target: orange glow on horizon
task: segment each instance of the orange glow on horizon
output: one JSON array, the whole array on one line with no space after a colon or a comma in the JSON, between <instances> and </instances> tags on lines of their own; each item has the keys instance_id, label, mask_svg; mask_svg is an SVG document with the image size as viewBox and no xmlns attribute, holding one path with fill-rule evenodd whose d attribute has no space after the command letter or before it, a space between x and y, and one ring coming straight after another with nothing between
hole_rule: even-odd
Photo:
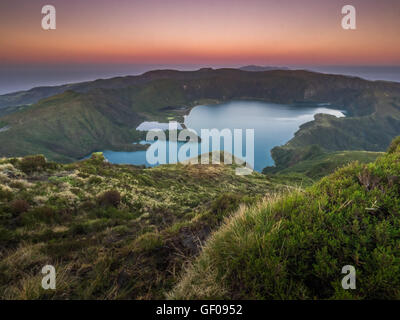
<instances>
[{"instance_id":1,"label":"orange glow on horizon","mask_svg":"<svg viewBox=\"0 0 400 320\"><path fill-rule=\"evenodd\" d=\"M40 6L28 1L21 13L10 0L5 0L0 9L9 11L1 30L1 41L0 62L17 63L42 62L46 63L67 62L152 63L230 62L237 63L252 61L270 64L292 64L299 63L322 64L400 64L400 42L397 37L400 26L400 2L385 0L378 2L354 0L357 10L357 31L345 31L340 27L342 1L333 0L323 4L318 0L298 0L295 5L291 0L271 1L250 0L246 1L205 1L201 4L189 1L174 0L167 3L156 0L140 1L117 1L113 4L99 0L95 6L90 6L91 1L79 2L75 1L65 2L54 0L57 11L57 31L43 31L40 27ZM24 19L16 18L17 13L24 15Z\"/></svg>"}]
</instances>

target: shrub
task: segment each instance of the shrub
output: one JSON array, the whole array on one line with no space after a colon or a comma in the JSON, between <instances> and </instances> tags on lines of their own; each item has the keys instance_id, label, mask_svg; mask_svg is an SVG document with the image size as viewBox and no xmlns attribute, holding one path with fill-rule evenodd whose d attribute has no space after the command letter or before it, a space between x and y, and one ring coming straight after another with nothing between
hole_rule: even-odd
<instances>
[{"instance_id":1,"label":"shrub","mask_svg":"<svg viewBox=\"0 0 400 320\"><path fill-rule=\"evenodd\" d=\"M60 219L59 218L56 211L52 207L46 206L42 206L44 207L39 207L32 210L24 213L22 216L22 224L25 225L31 225L29 226L35 225L38 223L43 222L49 224L55 222Z\"/></svg>"},{"instance_id":2,"label":"shrub","mask_svg":"<svg viewBox=\"0 0 400 320\"><path fill-rule=\"evenodd\" d=\"M28 211L30 207L29 203L25 200L21 199L17 199L13 201L12 201L10 205L11 211L15 214L20 214Z\"/></svg>"},{"instance_id":3,"label":"shrub","mask_svg":"<svg viewBox=\"0 0 400 320\"><path fill-rule=\"evenodd\" d=\"M59 164L55 162L48 162L47 161L46 166L47 169L56 170L60 167L60 164Z\"/></svg>"},{"instance_id":4,"label":"shrub","mask_svg":"<svg viewBox=\"0 0 400 320\"><path fill-rule=\"evenodd\" d=\"M0 225L0 244L3 246L5 246L17 240L17 238L16 233Z\"/></svg>"},{"instance_id":5,"label":"shrub","mask_svg":"<svg viewBox=\"0 0 400 320\"><path fill-rule=\"evenodd\" d=\"M45 169L46 165L46 160L44 156L42 155L35 155L33 156L29 156L25 157L20 161L19 166L20 168L23 172L28 174L37 171L41 171Z\"/></svg>"},{"instance_id":6,"label":"shrub","mask_svg":"<svg viewBox=\"0 0 400 320\"><path fill-rule=\"evenodd\" d=\"M129 220L134 219L138 217L137 213L128 212L126 211L122 211L112 206L107 206L109 207L102 208L98 208L90 213L90 217L97 218L113 219L122 220Z\"/></svg>"},{"instance_id":7,"label":"shrub","mask_svg":"<svg viewBox=\"0 0 400 320\"><path fill-rule=\"evenodd\" d=\"M10 163L14 166L18 164L18 159L16 158L9 158L8 161Z\"/></svg>"},{"instance_id":8,"label":"shrub","mask_svg":"<svg viewBox=\"0 0 400 320\"><path fill-rule=\"evenodd\" d=\"M109 206L118 207L121 201L121 197L119 192L115 190L105 191L102 195L99 196L98 201L100 205L105 206Z\"/></svg>"},{"instance_id":9,"label":"shrub","mask_svg":"<svg viewBox=\"0 0 400 320\"><path fill-rule=\"evenodd\" d=\"M102 178L101 178L97 176L91 176L88 181L89 184L100 184L102 182Z\"/></svg>"},{"instance_id":10,"label":"shrub","mask_svg":"<svg viewBox=\"0 0 400 320\"><path fill-rule=\"evenodd\" d=\"M18 189L23 189L25 188L25 184L24 183L17 180L10 182L9 185L10 187Z\"/></svg>"},{"instance_id":11,"label":"shrub","mask_svg":"<svg viewBox=\"0 0 400 320\"><path fill-rule=\"evenodd\" d=\"M238 209L239 206L242 201L242 197L240 195L236 194L228 193L224 193L226 194L223 194L213 201L211 208L212 213L216 215L218 218L222 218L228 214L233 212Z\"/></svg>"},{"instance_id":12,"label":"shrub","mask_svg":"<svg viewBox=\"0 0 400 320\"><path fill-rule=\"evenodd\" d=\"M75 235L79 235L88 234L89 232L90 226L89 224L81 223L74 223L70 228L70 233L75 236Z\"/></svg>"},{"instance_id":13,"label":"shrub","mask_svg":"<svg viewBox=\"0 0 400 320\"><path fill-rule=\"evenodd\" d=\"M88 200L87 200L82 203L81 202L80 209L86 211L96 208L96 203L92 201Z\"/></svg>"},{"instance_id":14,"label":"shrub","mask_svg":"<svg viewBox=\"0 0 400 320\"><path fill-rule=\"evenodd\" d=\"M150 232L152 233L147 233L142 235L136 239L135 244L134 242L136 250L141 251L151 251L159 249L164 245L163 241L161 237L158 233L156 233Z\"/></svg>"},{"instance_id":15,"label":"shrub","mask_svg":"<svg viewBox=\"0 0 400 320\"><path fill-rule=\"evenodd\" d=\"M3 188L2 189L0 185L0 200L6 200L10 201L12 199L13 195L11 191L7 189Z\"/></svg>"},{"instance_id":16,"label":"shrub","mask_svg":"<svg viewBox=\"0 0 400 320\"><path fill-rule=\"evenodd\" d=\"M389 147L387 152L390 153L394 153L400 145L400 136L399 136L393 140Z\"/></svg>"},{"instance_id":17,"label":"shrub","mask_svg":"<svg viewBox=\"0 0 400 320\"><path fill-rule=\"evenodd\" d=\"M90 160L92 163L101 164L105 162L106 162L106 160L102 152L95 152L94 154L93 152L90 158Z\"/></svg>"}]
</instances>

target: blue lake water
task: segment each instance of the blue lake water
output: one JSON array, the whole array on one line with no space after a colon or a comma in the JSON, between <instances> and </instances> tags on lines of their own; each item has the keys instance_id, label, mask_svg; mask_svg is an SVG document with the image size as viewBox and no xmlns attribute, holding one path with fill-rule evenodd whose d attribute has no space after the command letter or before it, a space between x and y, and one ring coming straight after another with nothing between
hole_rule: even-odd
<instances>
[{"instance_id":1,"label":"blue lake water","mask_svg":"<svg viewBox=\"0 0 400 320\"><path fill-rule=\"evenodd\" d=\"M270 166L274 164L269 151L276 146L283 145L293 137L300 125L313 120L315 114L322 113L334 115L338 117L343 117L344 115L342 111L330 107L329 104L321 104L313 106L300 104L292 105L287 105L268 103L257 101L234 101L216 105L200 105L192 109L188 116L185 117L185 127L195 130L200 137L201 129L238 129L254 129L254 169L260 171L267 166ZM104 155L111 163L122 164L130 164L152 166L146 160L146 151L126 152L104 151ZM150 123L143 123L139 128L151 129L151 127L165 129L165 124ZM171 142L165 141L167 149L167 160L169 157L169 143L176 144L178 150L186 142ZM216 150L211 143L209 151ZM221 143L220 149L223 150L225 146ZM243 138L243 149L245 149L244 136Z\"/></svg>"}]
</instances>

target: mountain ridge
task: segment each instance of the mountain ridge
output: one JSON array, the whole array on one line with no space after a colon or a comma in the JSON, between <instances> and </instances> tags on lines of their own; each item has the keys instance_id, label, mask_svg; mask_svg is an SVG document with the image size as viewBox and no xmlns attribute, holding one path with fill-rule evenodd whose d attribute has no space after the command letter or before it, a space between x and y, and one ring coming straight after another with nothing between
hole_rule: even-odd
<instances>
[{"instance_id":1,"label":"mountain ridge","mask_svg":"<svg viewBox=\"0 0 400 320\"><path fill-rule=\"evenodd\" d=\"M239 68L237 69L244 71L258 72L263 71L282 70L290 70L289 68L285 67L264 66L252 65L248 65Z\"/></svg>"},{"instance_id":2,"label":"mountain ridge","mask_svg":"<svg viewBox=\"0 0 400 320\"><path fill-rule=\"evenodd\" d=\"M35 103L44 98L70 90L81 92L86 92L91 89L96 88L101 88L105 89L110 88L120 88L157 79L167 78L174 74L191 75L200 74L208 71L225 70L236 70L246 72L258 72L285 71L290 71L305 72L313 74L328 75L328 74L305 70L291 70L287 68L254 66L250 65L235 69L225 68L221 69L203 68L196 71L183 71L171 69L161 69L148 71L140 75L132 76L120 76L104 79L99 79L91 81L87 81L54 86L45 86L35 87L28 90L24 90L0 95L0 108L16 106ZM368 81L354 76L330 75L333 76L338 76L353 79L359 79L364 81ZM378 81L369 81L370 82L377 82L393 84L399 84L395 82L385 81L380 80ZM265 70L247 71L246 68L254 68L267 69Z\"/></svg>"},{"instance_id":3,"label":"mountain ridge","mask_svg":"<svg viewBox=\"0 0 400 320\"><path fill-rule=\"evenodd\" d=\"M95 151L111 148L115 150L125 150L134 141L137 134L135 128L142 121L167 121L171 119L181 121L183 115L196 105L204 103L217 103L231 100L250 99L287 104L296 103L308 103L313 104L327 102L346 111L347 118L337 118L324 115L317 115L314 121L303 125L292 140L282 147L276 147L282 153L315 144L329 151L352 150L383 151L394 137L400 134L400 84L380 81L373 82L354 77L320 74L301 70L293 71L278 70L259 72L251 72L234 69L208 69L195 71L155 70L138 76L88 82L74 90L69 89L63 93L45 98L16 112L0 117L1 124L8 127L7 131L0 132L0 156L22 156L30 154L44 154L50 159L64 162L77 160ZM277 165L285 165L289 162L279 162L283 158L272 152Z\"/></svg>"}]
</instances>

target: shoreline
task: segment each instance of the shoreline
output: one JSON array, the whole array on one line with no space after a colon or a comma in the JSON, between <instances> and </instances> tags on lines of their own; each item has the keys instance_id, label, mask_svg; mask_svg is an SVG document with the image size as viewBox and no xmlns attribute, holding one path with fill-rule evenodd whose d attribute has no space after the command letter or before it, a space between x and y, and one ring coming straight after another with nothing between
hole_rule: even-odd
<instances>
[{"instance_id":1,"label":"shoreline","mask_svg":"<svg viewBox=\"0 0 400 320\"><path fill-rule=\"evenodd\" d=\"M172 107L168 110L173 111L177 110L180 111L184 111L185 114L181 113L179 116L185 117L183 122L177 122L180 126L181 129L177 130L183 130L188 128L185 123L185 119L195 107L202 106L212 106L225 103L234 102L251 102L253 101L266 103L271 104L276 104L258 99L257 100L251 99L243 99L239 100L235 99L235 100L224 102L214 100L212 101L196 101L192 106L188 106L184 109L182 108L173 110ZM306 104L316 110L320 108L330 109L335 110L341 113L341 116L334 115L332 116L339 117L347 117L344 109L327 102L315 102ZM165 132L166 136L166 141L169 141L169 132L166 126L168 126L168 122L152 121L145 121L140 124L147 123L153 123L156 125L154 127L161 130ZM313 115L313 119L309 121L303 123L293 132L293 136L286 141L282 144L278 144L273 146L269 151L269 155L271 155L271 150L276 147L282 146L288 143L296 134L300 130L302 125L315 121L315 116L321 113L317 113ZM126 150L117 150L103 149L103 151L126 152ZM275 165L275 160L270 164L266 163L265 165L266 167ZM146 150L150 147L151 143L145 144L146 148L143 150ZM137 131L144 132L148 132L148 130L143 129ZM135 143L143 143L144 139L140 141L135 141ZM296 105L296 103L291 104L284 104L287 106ZM131 152L140 151L144 151L142 150L134 150ZM263 170L259 170L260 173ZM169 120L172 121L177 121L175 120ZM328 115L330 113L325 113Z\"/></svg>"}]
</instances>

